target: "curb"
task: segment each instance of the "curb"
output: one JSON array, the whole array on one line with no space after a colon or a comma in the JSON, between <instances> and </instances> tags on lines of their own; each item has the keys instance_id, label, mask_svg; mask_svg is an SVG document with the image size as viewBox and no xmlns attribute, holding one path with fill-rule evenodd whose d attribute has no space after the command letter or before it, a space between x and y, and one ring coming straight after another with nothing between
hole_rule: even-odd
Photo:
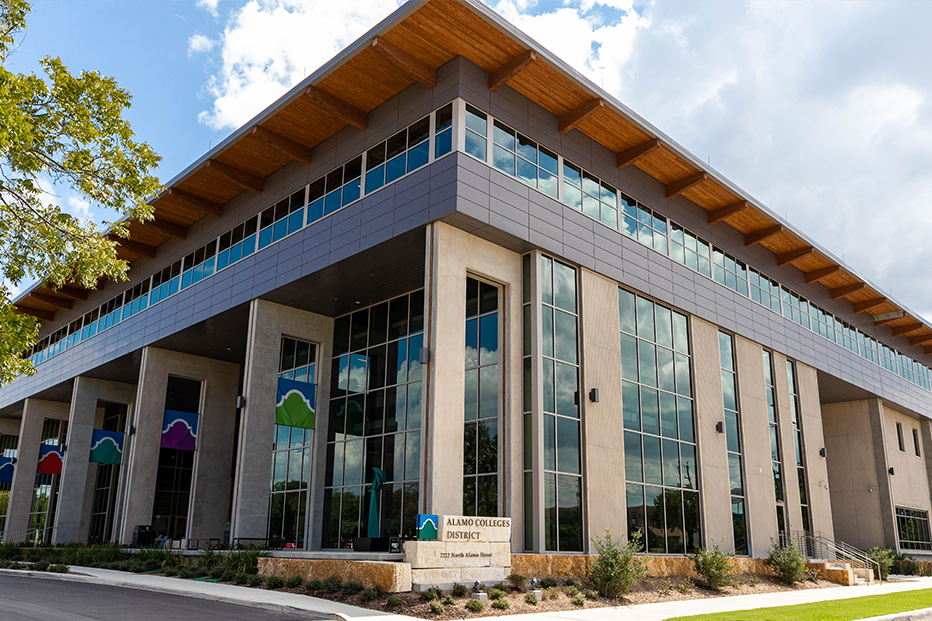
<instances>
[{"instance_id":1,"label":"curb","mask_svg":"<svg viewBox=\"0 0 932 621\"><path fill-rule=\"evenodd\" d=\"M923 621L932 620L932 608L925 608L916 610L869 618L860 621Z\"/></svg>"},{"instance_id":2,"label":"curb","mask_svg":"<svg viewBox=\"0 0 932 621\"><path fill-rule=\"evenodd\" d=\"M281 604L275 604L228 596L202 593L176 588L172 588L168 585L161 587L118 580L112 581L89 575L77 573L58 573L38 572L23 570L0 569L0 575L15 576L44 579L48 580L77 582L132 589L175 595L236 605L245 606L278 612L299 613L313 613L327 619L341 619L345 621L349 621L349 617L341 613L322 612Z\"/></svg>"}]
</instances>

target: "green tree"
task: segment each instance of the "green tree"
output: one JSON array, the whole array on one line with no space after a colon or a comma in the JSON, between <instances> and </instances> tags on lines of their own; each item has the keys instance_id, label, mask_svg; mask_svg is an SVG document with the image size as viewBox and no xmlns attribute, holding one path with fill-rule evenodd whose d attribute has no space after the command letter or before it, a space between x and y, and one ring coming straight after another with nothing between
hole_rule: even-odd
<instances>
[{"instance_id":1,"label":"green tree","mask_svg":"<svg viewBox=\"0 0 932 621\"><path fill-rule=\"evenodd\" d=\"M125 280L129 264L117 257L115 243L106 237L108 232L120 238L128 236L127 221L151 219L153 209L144 202L161 188L157 178L150 173L161 159L146 143L137 142L123 112L130 107L131 96L111 78L85 70L74 76L59 58L48 56L40 61L43 74L10 72L6 66L25 27L30 5L24 0L0 0L0 278L16 286L32 276L56 289L69 281L90 289L100 279ZM9 289L0 283L0 385L12 381L17 375L32 372L30 365L21 356L34 342L39 329L35 318L15 314ZM82 221L62 211L41 188L42 181L72 191L89 202L118 212L120 219L114 223Z\"/></svg>"}]
</instances>

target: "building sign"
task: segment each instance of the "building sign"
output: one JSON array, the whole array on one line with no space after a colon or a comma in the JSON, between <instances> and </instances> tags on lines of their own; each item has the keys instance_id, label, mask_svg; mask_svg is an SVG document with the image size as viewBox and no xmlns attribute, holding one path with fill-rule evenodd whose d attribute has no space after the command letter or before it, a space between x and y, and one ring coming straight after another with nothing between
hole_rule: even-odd
<instances>
[{"instance_id":1,"label":"building sign","mask_svg":"<svg viewBox=\"0 0 932 621\"><path fill-rule=\"evenodd\" d=\"M418 514L418 540L404 542L405 562L411 564L413 582L417 584L447 584L453 582L494 581L504 580L510 572L511 549L511 518Z\"/></svg>"}]
</instances>

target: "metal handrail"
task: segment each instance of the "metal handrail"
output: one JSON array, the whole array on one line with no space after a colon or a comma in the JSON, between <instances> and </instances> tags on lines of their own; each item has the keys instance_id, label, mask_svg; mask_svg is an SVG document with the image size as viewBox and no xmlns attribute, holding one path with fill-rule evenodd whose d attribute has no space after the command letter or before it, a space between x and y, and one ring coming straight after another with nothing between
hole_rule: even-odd
<instances>
[{"instance_id":1,"label":"metal handrail","mask_svg":"<svg viewBox=\"0 0 932 621\"><path fill-rule=\"evenodd\" d=\"M52 536L58 527L53 527L32 528L16 531L0 532L0 543L5 543L11 540L27 544L31 544L34 548L47 542L39 542L39 538L34 536L40 533L49 533L49 541L46 543L51 543Z\"/></svg>"},{"instance_id":2,"label":"metal handrail","mask_svg":"<svg viewBox=\"0 0 932 621\"><path fill-rule=\"evenodd\" d=\"M782 534L783 544L795 547L805 558L823 558L827 561L844 561L860 569L866 569L874 573L875 567L878 578L882 581L879 563L871 558L864 552L845 542L828 537L820 533L812 533L804 531L794 531Z\"/></svg>"}]
</instances>

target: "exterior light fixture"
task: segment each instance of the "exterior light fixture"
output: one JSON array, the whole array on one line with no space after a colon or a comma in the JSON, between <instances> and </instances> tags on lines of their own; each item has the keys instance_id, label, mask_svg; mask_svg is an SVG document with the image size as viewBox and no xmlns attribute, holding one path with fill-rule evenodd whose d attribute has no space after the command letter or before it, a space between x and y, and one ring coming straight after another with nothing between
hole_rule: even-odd
<instances>
[{"instance_id":1,"label":"exterior light fixture","mask_svg":"<svg viewBox=\"0 0 932 621\"><path fill-rule=\"evenodd\" d=\"M589 392L589 398L590 402L595 403L599 402L599 388L591 388Z\"/></svg>"},{"instance_id":2,"label":"exterior light fixture","mask_svg":"<svg viewBox=\"0 0 932 621\"><path fill-rule=\"evenodd\" d=\"M418 362L423 365L424 364L428 364L430 360L430 352L428 348L423 347L419 349L418 358Z\"/></svg>"},{"instance_id":3,"label":"exterior light fixture","mask_svg":"<svg viewBox=\"0 0 932 621\"><path fill-rule=\"evenodd\" d=\"M724 421L720 421L716 423L716 431L721 434L725 434L725 428Z\"/></svg>"},{"instance_id":4,"label":"exterior light fixture","mask_svg":"<svg viewBox=\"0 0 932 621\"><path fill-rule=\"evenodd\" d=\"M819 455L824 458L827 456L827 452L826 448L822 447L819 451Z\"/></svg>"},{"instance_id":5,"label":"exterior light fixture","mask_svg":"<svg viewBox=\"0 0 932 621\"><path fill-rule=\"evenodd\" d=\"M888 472L891 476L895 474L894 467L890 467L888 470Z\"/></svg>"},{"instance_id":6,"label":"exterior light fixture","mask_svg":"<svg viewBox=\"0 0 932 621\"><path fill-rule=\"evenodd\" d=\"M236 408L239 409L244 409L246 406L246 399L245 395L241 395L237 396Z\"/></svg>"}]
</instances>

